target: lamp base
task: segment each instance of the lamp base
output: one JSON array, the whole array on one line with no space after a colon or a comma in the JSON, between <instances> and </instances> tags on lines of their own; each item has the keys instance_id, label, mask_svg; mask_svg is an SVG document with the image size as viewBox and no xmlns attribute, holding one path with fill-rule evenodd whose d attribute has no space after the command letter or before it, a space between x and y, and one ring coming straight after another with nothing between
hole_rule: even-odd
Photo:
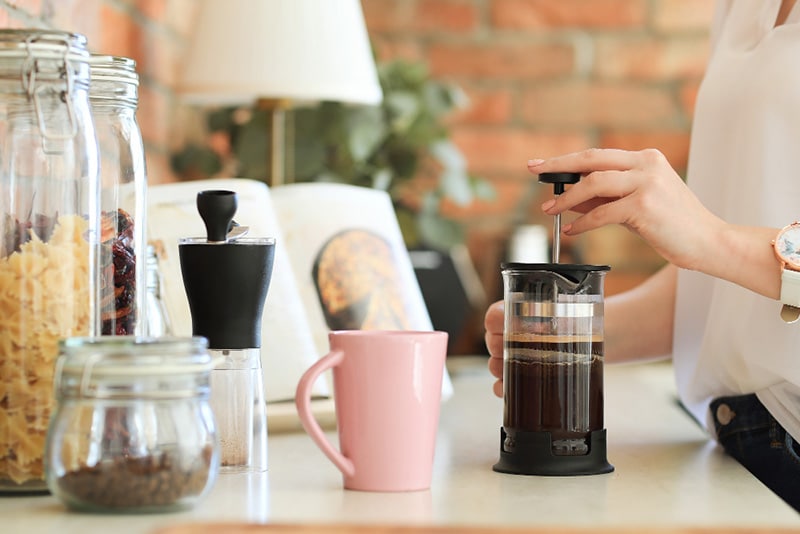
<instances>
[{"instance_id":1,"label":"lamp base","mask_svg":"<svg viewBox=\"0 0 800 534\"><path fill-rule=\"evenodd\" d=\"M513 439L509 437L505 429L501 428L500 460L492 467L494 471L503 473L527 475L564 476L602 474L611 472L615 469L607 460L606 429L590 432L587 441L589 451L584 454L570 454L558 455L553 453L553 445L550 432L514 432Z\"/></svg>"}]
</instances>

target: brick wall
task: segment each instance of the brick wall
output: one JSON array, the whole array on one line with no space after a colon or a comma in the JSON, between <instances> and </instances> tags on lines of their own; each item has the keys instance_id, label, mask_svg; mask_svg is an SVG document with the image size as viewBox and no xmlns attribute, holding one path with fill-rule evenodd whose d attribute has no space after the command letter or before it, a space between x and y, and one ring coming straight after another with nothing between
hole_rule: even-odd
<instances>
[{"instance_id":1,"label":"brick wall","mask_svg":"<svg viewBox=\"0 0 800 534\"><path fill-rule=\"evenodd\" d=\"M508 238L516 225L524 223L550 224L537 209L548 189L536 184L525 168L525 161L594 146L633 149L656 147L662 150L680 173L685 172L689 128L695 95L708 53L707 33L714 0L361 0L368 28L380 59L402 58L425 61L435 77L458 83L468 95L472 104L450 120L454 140L463 150L473 172L491 181L498 195L494 202L479 202L467 208L447 207L449 213L465 222L469 229L469 248L490 299L502 295L498 265L504 257ZM195 9L193 0L0 0L0 27L44 27L71 30L87 34L92 51L136 58L142 79L139 118L145 140L151 184L175 180L168 167L168 153L183 143L183 131L191 129L196 117L174 94L176 69L185 47ZM620 228L608 228L564 245L583 261L613 265L607 280L607 295L635 284L660 265L660 260L642 243ZM480 317L475 317L475 331L480 331Z\"/></svg>"},{"instance_id":2,"label":"brick wall","mask_svg":"<svg viewBox=\"0 0 800 534\"><path fill-rule=\"evenodd\" d=\"M452 134L466 155L471 170L493 182L498 199L461 209L451 206L450 212L468 223L473 258L492 297L499 295L498 261L502 259L510 231L519 223L551 223L541 217L538 205L548 190L534 182L524 166L528 158L549 156L594 146L633 149L656 147L662 150L680 173L685 172L692 107L707 56L707 36L714 0L362 0L369 31L381 58L397 57L425 61L435 77L457 82L470 97L471 106L452 119ZM647 247L621 229L611 228L572 243L585 261L612 264L607 290L611 294L637 282L659 265L659 260Z\"/></svg>"},{"instance_id":3,"label":"brick wall","mask_svg":"<svg viewBox=\"0 0 800 534\"><path fill-rule=\"evenodd\" d=\"M91 52L126 56L135 58L141 79L138 118L145 143L149 178L150 183L162 183L175 180L168 163L169 149L178 147L182 141L182 133L193 112L181 103L173 91L178 63L183 52L195 11L194 0L0 0L0 28L46 28L77 32L87 35Z\"/></svg>"}]
</instances>

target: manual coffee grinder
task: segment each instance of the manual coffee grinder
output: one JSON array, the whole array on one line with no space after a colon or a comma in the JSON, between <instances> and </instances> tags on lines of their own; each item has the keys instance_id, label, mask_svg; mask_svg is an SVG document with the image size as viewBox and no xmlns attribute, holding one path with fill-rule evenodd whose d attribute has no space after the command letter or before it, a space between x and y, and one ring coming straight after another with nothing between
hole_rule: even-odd
<instances>
[{"instance_id":1,"label":"manual coffee grinder","mask_svg":"<svg viewBox=\"0 0 800 534\"><path fill-rule=\"evenodd\" d=\"M612 472L614 468L607 460L606 431L604 427L603 366L603 281L609 266L559 264L561 223L560 215L555 216L553 236L552 263L509 263L502 266L504 285L504 411L499 461L493 467L498 472L529 475L586 475ZM553 185L556 196L563 193L565 185L580 181L579 173L541 173L539 182Z\"/></svg>"},{"instance_id":2,"label":"manual coffee grinder","mask_svg":"<svg viewBox=\"0 0 800 534\"><path fill-rule=\"evenodd\" d=\"M197 210L206 226L207 238L180 238L179 255L182 276L191 314L193 335L207 337L210 352L216 363L210 375L210 404L216 420L221 449L221 473L260 472L267 470L267 421L260 349L263 307L271 278L274 259L275 239L270 237L245 237L248 228L232 221L238 205L235 192L222 190L210 190L197 193Z\"/></svg>"}]
</instances>

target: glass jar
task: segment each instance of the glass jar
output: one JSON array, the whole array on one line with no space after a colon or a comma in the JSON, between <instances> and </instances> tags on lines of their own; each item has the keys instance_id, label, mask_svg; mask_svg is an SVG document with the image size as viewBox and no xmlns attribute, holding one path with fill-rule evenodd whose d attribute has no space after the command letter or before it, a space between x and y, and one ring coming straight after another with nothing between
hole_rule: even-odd
<instances>
[{"instance_id":1,"label":"glass jar","mask_svg":"<svg viewBox=\"0 0 800 534\"><path fill-rule=\"evenodd\" d=\"M143 335L145 307L145 232L146 171L143 141L135 115L138 104L138 78L135 61L129 58L103 55L92 55L90 59L91 77L89 96L99 149L100 169L101 220L102 224L99 279L101 326L101 335Z\"/></svg>"},{"instance_id":2,"label":"glass jar","mask_svg":"<svg viewBox=\"0 0 800 534\"><path fill-rule=\"evenodd\" d=\"M149 244L146 246L146 301L144 311L145 333L148 337L157 337L168 336L172 334L171 324L169 314L162 296L162 276L160 270L158 255L154 246Z\"/></svg>"},{"instance_id":3,"label":"glass jar","mask_svg":"<svg viewBox=\"0 0 800 534\"><path fill-rule=\"evenodd\" d=\"M60 344L61 354L57 361L55 383L58 406L53 416L47 439L47 483L52 493L71 508L91 511L114 512L144 512L167 511L191 507L205 495L216 479L219 469L219 447L213 415L209 405L209 373L214 366L204 338L146 338L127 336L104 336L92 338L69 338Z\"/></svg>"},{"instance_id":4,"label":"glass jar","mask_svg":"<svg viewBox=\"0 0 800 534\"><path fill-rule=\"evenodd\" d=\"M0 493L46 491L43 460L47 427L54 403L53 372L60 338L96 334L95 278L99 240L97 143L88 100L89 68L85 37L80 35L47 30L0 30L0 427Z\"/></svg>"}]
</instances>

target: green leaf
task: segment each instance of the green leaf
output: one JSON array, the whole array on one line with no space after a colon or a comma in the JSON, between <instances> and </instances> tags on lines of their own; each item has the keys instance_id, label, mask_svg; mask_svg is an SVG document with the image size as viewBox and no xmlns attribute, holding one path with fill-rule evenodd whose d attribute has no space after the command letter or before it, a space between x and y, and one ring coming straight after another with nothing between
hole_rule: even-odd
<instances>
[{"instance_id":1,"label":"green leaf","mask_svg":"<svg viewBox=\"0 0 800 534\"><path fill-rule=\"evenodd\" d=\"M436 83L427 83L423 88L423 99L429 112L436 117L442 116L453 109L454 104L451 98L450 92L446 86Z\"/></svg>"},{"instance_id":2,"label":"green leaf","mask_svg":"<svg viewBox=\"0 0 800 534\"><path fill-rule=\"evenodd\" d=\"M372 106L364 106L352 112L347 118L347 122L349 134L349 149L354 161L363 161L369 158L373 153L383 142L387 134L387 127L383 120L382 110L378 107Z\"/></svg>"},{"instance_id":3,"label":"green leaf","mask_svg":"<svg viewBox=\"0 0 800 534\"><path fill-rule=\"evenodd\" d=\"M239 163L239 173L241 177L264 180L269 175L270 157L271 150L270 137L266 126L268 122L266 114L254 113L252 120L241 127L235 149L235 154Z\"/></svg>"},{"instance_id":4,"label":"green leaf","mask_svg":"<svg viewBox=\"0 0 800 534\"><path fill-rule=\"evenodd\" d=\"M422 198L421 213L426 214L433 214L438 213L439 209L440 202L440 198L438 193L431 191L424 193Z\"/></svg>"},{"instance_id":5,"label":"green leaf","mask_svg":"<svg viewBox=\"0 0 800 534\"><path fill-rule=\"evenodd\" d=\"M464 206L470 204L473 200L473 194L469 177L463 169L446 169L440 174L441 189L445 198L449 199L459 205Z\"/></svg>"},{"instance_id":6,"label":"green leaf","mask_svg":"<svg viewBox=\"0 0 800 534\"><path fill-rule=\"evenodd\" d=\"M400 206L395 206L395 211L400 229L403 236L404 242L408 247L415 247L419 245L421 240L419 231L417 214L407 208Z\"/></svg>"},{"instance_id":7,"label":"green leaf","mask_svg":"<svg viewBox=\"0 0 800 534\"><path fill-rule=\"evenodd\" d=\"M465 170L467 166L466 160L461 152L455 144L448 140L442 140L432 144L430 148L431 153L446 169L461 170Z\"/></svg>"},{"instance_id":8,"label":"green leaf","mask_svg":"<svg viewBox=\"0 0 800 534\"><path fill-rule=\"evenodd\" d=\"M420 104L417 98L413 93L405 91L384 95L384 104L389 112L390 116L390 126L393 132L397 133L401 133L407 130L417 117L420 109Z\"/></svg>"},{"instance_id":9,"label":"green leaf","mask_svg":"<svg viewBox=\"0 0 800 534\"><path fill-rule=\"evenodd\" d=\"M231 129L236 125L233 116L236 109L229 107L211 111L207 117L207 123L208 127L211 132L220 131L226 131Z\"/></svg>"},{"instance_id":10,"label":"green leaf","mask_svg":"<svg viewBox=\"0 0 800 534\"><path fill-rule=\"evenodd\" d=\"M472 176L470 176L471 185L474 195L478 198L485 201L493 201L498 197L495 188L488 181Z\"/></svg>"},{"instance_id":11,"label":"green leaf","mask_svg":"<svg viewBox=\"0 0 800 534\"><path fill-rule=\"evenodd\" d=\"M422 213L418 219L418 224L421 240L428 245L439 250L449 250L455 245L464 242L464 234L462 226L454 221L440 217L436 215L427 213Z\"/></svg>"},{"instance_id":12,"label":"green leaf","mask_svg":"<svg viewBox=\"0 0 800 534\"><path fill-rule=\"evenodd\" d=\"M170 159L171 167L177 174L188 179L208 178L220 171L222 167L222 163L217 153L207 147L194 144L189 144L181 151L173 154Z\"/></svg>"},{"instance_id":13,"label":"green leaf","mask_svg":"<svg viewBox=\"0 0 800 534\"><path fill-rule=\"evenodd\" d=\"M326 161L326 150L323 144L316 142L309 142L306 139L305 142L295 143L294 148L294 173L293 180L303 182L312 180L325 169Z\"/></svg>"},{"instance_id":14,"label":"green leaf","mask_svg":"<svg viewBox=\"0 0 800 534\"><path fill-rule=\"evenodd\" d=\"M372 182L371 186L372 188L384 191L388 191L392 181L392 171L388 168L383 168L377 170L372 176Z\"/></svg>"}]
</instances>

